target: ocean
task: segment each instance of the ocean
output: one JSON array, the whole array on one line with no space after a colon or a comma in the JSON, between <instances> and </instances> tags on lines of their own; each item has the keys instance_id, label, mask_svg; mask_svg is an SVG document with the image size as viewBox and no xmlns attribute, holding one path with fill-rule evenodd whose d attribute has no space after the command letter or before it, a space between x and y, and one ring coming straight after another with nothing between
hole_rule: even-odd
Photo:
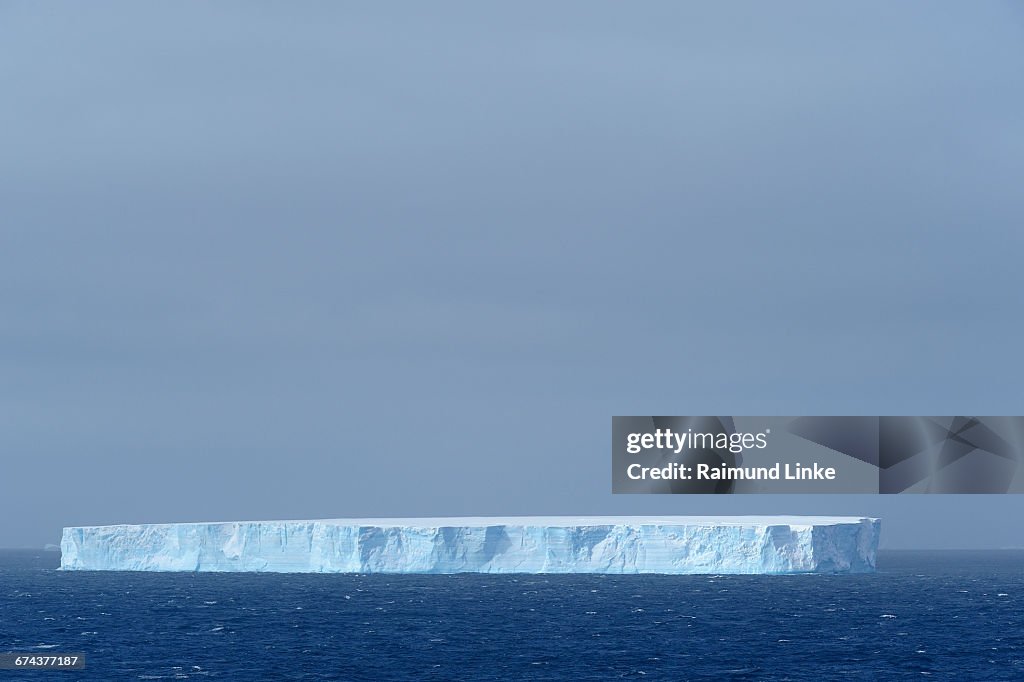
<instances>
[{"instance_id":1,"label":"ocean","mask_svg":"<svg viewBox=\"0 0 1024 682\"><path fill-rule=\"evenodd\" d=\"M58 552L5 550L0 551L0 652L47 654L82 653L86 669L59 671L0 671L0 680L597 680L620 679L669 680L860 680L893 679L1024 680L1024 552L880 552L876 574L827 576L393 575L60 572Z\"/></svg>"}]
</instances>

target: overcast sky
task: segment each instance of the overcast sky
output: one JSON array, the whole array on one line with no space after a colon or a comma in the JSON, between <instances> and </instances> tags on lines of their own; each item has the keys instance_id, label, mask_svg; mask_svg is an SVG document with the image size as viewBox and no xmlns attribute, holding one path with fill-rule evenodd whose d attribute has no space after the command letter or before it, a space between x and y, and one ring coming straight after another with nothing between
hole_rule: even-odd
<instances>
[{"instance_id":1,"label":"overcast sky","mask_svg":"<svg viewBox=\"0 0 1024 682\"><path fill-rule=\"evenodd\" d=\"M1024 267L1024 10L1014 2L748 2L519 2L509 3L0 3L0 547L58 543L62 526L129 522L468 514L831 513L883 516L885 547L1024 547L1024 496L612 496L609 417L616 414L1024 414Z\"/></svg>"}]
</instances>

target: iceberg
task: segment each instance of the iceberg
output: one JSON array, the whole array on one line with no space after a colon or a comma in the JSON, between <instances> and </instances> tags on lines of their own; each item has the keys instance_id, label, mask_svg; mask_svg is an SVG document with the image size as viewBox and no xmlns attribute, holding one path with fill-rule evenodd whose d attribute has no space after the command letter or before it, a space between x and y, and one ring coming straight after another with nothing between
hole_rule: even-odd
<instances>
[{"instance_id":1,"label":"iceberg","mask_svg":"<svg viewBox=\"0 0 1024 682\"><path fill-rule=\"evenodd\" d=\"M405 573L430 574L465 573L738 574L853 573L874 571L880 528L879 519L851 517L509 517L263 521L92 526L64 528L61 544L61 570L365 573Z\"/></svg>"}]
</instances>

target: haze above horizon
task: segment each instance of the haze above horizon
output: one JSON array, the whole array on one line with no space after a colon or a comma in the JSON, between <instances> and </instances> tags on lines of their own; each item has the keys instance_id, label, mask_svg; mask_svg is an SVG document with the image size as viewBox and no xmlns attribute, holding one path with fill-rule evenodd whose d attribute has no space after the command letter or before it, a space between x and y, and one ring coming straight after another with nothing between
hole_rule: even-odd
<instances>
[{"instance_id":1,"label":"haze above horizon","mask_svg":"<svg viewBox=\"0 0 1024 682\"><path fill-rule=\"evenodd\" d=\"M0 547L57 543L63 526L176 521L450 515L851 515L883 518L882 548L1024 547L1019 496L612 496L609 472L610 416L618 414L1024 414L1020 347L1024 192L1024 10L1010 2L804 3L555 3L390 5L268 5L9 2L0 6L0 265L0 447L5 454Z\"/></svg>"}]
</instances>

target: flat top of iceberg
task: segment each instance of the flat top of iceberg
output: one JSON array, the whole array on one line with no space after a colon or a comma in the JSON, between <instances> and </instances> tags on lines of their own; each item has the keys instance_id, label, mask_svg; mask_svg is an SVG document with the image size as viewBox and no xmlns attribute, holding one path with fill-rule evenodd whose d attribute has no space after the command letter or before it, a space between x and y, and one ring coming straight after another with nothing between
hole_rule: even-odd
<instances>
[{"instance_id":1,"label":"flat top of iceberg","mask_svg":"<svg viewBox=\"0 0 1024 682\"><path fill-rule=\"evenodd\" d=\"M696 525L717 526L730 525L753 526L779 525L800 526L820 526L850 524L877 520L867 517L812 516L510 516L496 517L423 517L401 518L354 518L299 520L268 520L135 524L116 524L108 527L118 527L126 525L209 525L243 523L251 524L270 523L315 523L350 526L442 528L451 527L519 526L550 527L603 526L616 525Z\"/></svg>"}]
</instances>

